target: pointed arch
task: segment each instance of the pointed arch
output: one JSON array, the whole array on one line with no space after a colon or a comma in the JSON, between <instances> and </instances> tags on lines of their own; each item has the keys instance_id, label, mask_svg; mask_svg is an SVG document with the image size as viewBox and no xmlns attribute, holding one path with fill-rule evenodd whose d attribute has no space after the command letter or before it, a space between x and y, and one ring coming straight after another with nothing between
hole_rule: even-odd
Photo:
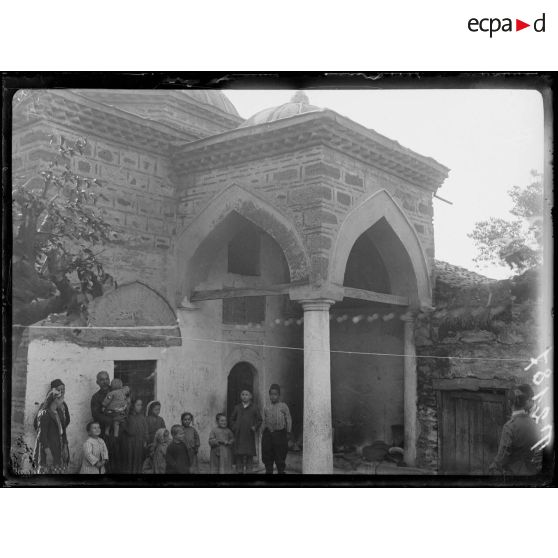
<instances>
[{"instance_id":1,"label":"pointed arch","mask_svg":"<svg viewBox=\"0 0 558 558\"><path fill-rule=\"evenodd\" d=\"M195 218L177 234L176 250L178 277L178 285L188 285L189 265L197 250L205 239L232 213L236 213L254 224L272 237L281 248L285 256L289 270L290 280L295 281L307 279L309 274L309 261L302 239L296 230L292 221L262 198L236 184L231 184L215 196ZM184 295L184 289L180 289Z\"/></svg>"},{"instance_id":2,"label":"pointed arch","mask_svg":"<svg viewBox=\"0 0 558 558\"><path fill-rule=\"evenodd\" d=\"M393 294L404 294L409 296L412 304L431 305L431 290L429 270L422 246L414 228L401 208L386 190L380 190L363 201L346 215L339 229L333 246L330 270L330 282L343 285L346 266L349 255L357 239L367 231L376 229L386 240L384 247L379 243L377 247L385 260L395 288Z\"/></svg>"}]
</instances>

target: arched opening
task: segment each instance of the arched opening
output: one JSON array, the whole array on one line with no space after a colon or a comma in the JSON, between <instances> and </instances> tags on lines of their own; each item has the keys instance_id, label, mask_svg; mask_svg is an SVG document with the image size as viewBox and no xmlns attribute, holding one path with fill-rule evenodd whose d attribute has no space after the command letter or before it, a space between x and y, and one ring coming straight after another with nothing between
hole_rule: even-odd
<instances>
[{"instance_id":1,"label":"arched opening","mask_svg":"<svg viewBox=\"0 0 558 558\"><path fill-rule=\"evenodd\" d=\"M239 362L233 366L228 375L227 384L227 416L230 416L235 406L241 402L240 397L242 390L247 389L255 396L255 380L257 372L254 366L247 362Z\"/></svg>"},{"instance_id":2,"label":"arched opening","mask_svg":"<svg viewBox=\"0 0 558 558\"><path fill-rule=\"evenodd\" d=\"M346 294L343 300L331 307L331 350L332 414L334 430L334 450L346 453L361 451L364 447L382 442L388 446L404 446L404 323L402 318L408 313L410 305L414 305L421 299L428 300L428 293L418 284L417 277L424 277L424 269L415 267L421 253L415 253L415 263L407 248L413 233L405 228L406 222L393 217L396 212L389 197L383 196L388 208L375 207L376 214L366 223L362 214L358 214L353 227L346 226L345 231L354 240L350 246L344 240L337 246L344 245L346 251L341 258L346 262L344 269L332 270L340 277ZM368 292L390 295L383 300L381 296L374 300L364 298Z\"/></svg>"}]
</instances>

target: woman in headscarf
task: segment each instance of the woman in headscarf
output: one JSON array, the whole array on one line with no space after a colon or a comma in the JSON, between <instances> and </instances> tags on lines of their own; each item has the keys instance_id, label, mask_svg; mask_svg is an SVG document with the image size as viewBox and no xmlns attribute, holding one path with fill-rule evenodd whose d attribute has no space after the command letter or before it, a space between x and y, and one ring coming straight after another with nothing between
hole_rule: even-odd
<instances>
[{"instance_id":1,"label":"woman in headscarf","mask_svg":"<svg viewBox=\"0 0 558 558\"><path fill-rule=\"evenodd\" d=\"M123 457L123 470L119 471L120 473L133 474L138 474L142 473L142 468L146 452L148 441L148 431L146 419L143 413L143 403L141 399L137 399L133 404L129 414L124 423L123 428L124 435L121 440Z\"/></svg>"},{"instance_id":2,"label":"woman in headscarf","mask_svg":"<svg viewBox=\"0 0 558 558\"><path fill-rule=\"evenodd\" d=\"M60 379L56 379L50 382L50 388L47 397L50 393L54 393L58 400L57 411L60 418L60 422L62 426L62 469L66 470L69 463L69 448L66 431L68 426L70 423L70 415L68 407L64 400L65 394L65 384ZM40 406L37 414L34 420L34 427L37 432L39 427L38 421L39 413L45 408L46 398Z\"/></svg>"},{"instance_id":3,"label":"woman in headscarf","mask_svg":"<svg viewBox=\"0 0 558 558\"><path fill-rule=\"evenodd\" d=\"M39 474L47 474L60 473L64 472L63 453L64 444L63 439L64 432L58 409L60 402L59 393L55 390L51 390L47 396L37 416L37 437L34 452L34 460Z\"/></svg>"},{"instance_id":4,"label":"woman in headscarf","mask_svg":"<svg viewBox=\"0 0 558 558\"><path fill-rule=\"evenodd\" d=\"M160 429L166 428L165 422L161 416L160 418L161 405L159 401L152 401L147 405L146 412L146 419L148 431L148 442L150 451L154 450L154 437L156 432Z\"/></svg>"}]
</instances>

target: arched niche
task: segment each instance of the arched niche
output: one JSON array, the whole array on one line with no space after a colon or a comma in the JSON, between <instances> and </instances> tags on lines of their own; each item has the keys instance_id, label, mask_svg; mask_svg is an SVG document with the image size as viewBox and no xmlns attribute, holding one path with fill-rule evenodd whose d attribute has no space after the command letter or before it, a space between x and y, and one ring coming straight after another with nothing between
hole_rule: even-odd
<instances>
[{"instance_id":1,"label":"arched niche","mask_svg":"<svg viewBox=\"0 0 558 558\"><path fill-rule=\"evenodd\" d=\"M186 297L200 276L200 271L197 267L200 247L207 239L212 239L205 245L225 239L227 234L227 226L218 231L218 226L233 213L252 223L270 236L280 246L288 265L290 281L297 281L307 279L309 274L309 262L303 241L290 220L267 202L258 196L234 184L221 191L178 235L176 245L177 273L177 298L179 303L185 295Z\"/></svg>"},{"instance_id":2,"label":"arched niche","mask_svg":"<svg viewBox=\"0 0 558 558\"><path fill-rule=\"evenodd\" d=\"M415 230L403 211L384 189L369 197L347 214L338 231L334 244L329 273L330 281L335 284L344 285L349 258L355 246L362 245L364 240L374 246L374 256L379 255L388 278L390 293L408 297L412 306L431 304L431 290L429 272L423 250Z\"/></svg>"}]
</instances>

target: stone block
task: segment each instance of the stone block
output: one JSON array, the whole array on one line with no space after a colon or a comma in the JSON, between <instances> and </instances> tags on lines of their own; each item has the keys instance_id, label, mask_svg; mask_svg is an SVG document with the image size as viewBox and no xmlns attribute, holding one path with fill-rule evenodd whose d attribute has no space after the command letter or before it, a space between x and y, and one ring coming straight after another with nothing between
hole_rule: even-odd
<instances>
[{"instance_id":1,"label":"stone block","mask_svg":"<svg viewBox=\"0 0 558 558\"><path fill-rule=\"evenodd\" d=\"M431 204L428 204L420 203L418 207L419 212L427 216L432 216L433 214L433 209Z\"/></svg>"},{"instance_id":2,"label":"stone block","mask_svg":"<svg viewBox=\"0 0 558 558\"><path fill-rule=\"evenodd\" d=\"M43 130L38 129L32 131L25 134L20 137L20 144L22 147L34 143L39 143L50 144L50 134Z\"/></svg>"},{"instance_id":3,"label":"stone block","mask_svg":"<svg viewBox=\"0 0 558 558\"><path fill-rule=\"evenodd\" d=\"M341 192L337 192L337 201L343 205L348 206L351 204L351 198L348 194Z\"/></svg>"},{"instance_id":4,"label":"stone block","mask_svg":"<svg viewBox=\"0 0 558 558\"><path fill-rule=\"evenodd\" d=\"M127 176L127 181L128 185L141 190L146 191L148 190L148 176L144 174L128 171Z\"/></svg>"},{"instance_id":5,"label":"stone block","mask_svg":"<svg viewBox=\"0 0 558 558\"><path fill-rule=\"evenodd\" d=\"M273 173L273 181L281 182L282 181L290 181L298 179L299 173L298 168L290 168L284 170Z\"/></svg>"},{"instance_id":6,"label":"stone block","mask_svg":"<svg viewBox=\"0 0 558 558\"><path fill-rule=\"evenodd\" d=\"M147 230L147 217L140 215L132 214L134 215L126 215L126 226L131 227L135 229L142 230Z\"/></svg>"},{"instance_id":7,"label":"stone block","mask_svg":"<svg viewBox=\"0 0 558 558\"><path fill-rule=\"evenodd\" d=\"M140 154L139 159L139 167L141 171L152 175L155 171L156 163L156 158L144 154Z\"/></svg>"},{"instance_id":8,"label":"stone block","mask_svg":"<svg viewBox=\"0 0 558 558\"><path fill-rule=\"evenodd\" d=\"M293 204L308 205L325 200L332 200L332 189L326 186L316 185L312 185L310 186L305 186L293 190L289 192L289 201Z\"/></svg>"},{"instance_id":9,"label":"stone block","mask_svg":"<svg viewBox=\"0 0 558 558\"><path fill-rule=\"evenodd\" d=\"M124 210L129 211L135 211L135 195L121 192L115 199L115 206Z\"/></svg>"},{"instance_id":10,"label":"stone block","mask_svg":"<svg viewBox=\"0 0 558 558\"><path fill-rule=\"evenodd\" d=\"M425 230L423 225L422 224L414 223L414 226L417 232L421 234L424 234Z\"/></svg>"},{"instance_id":11,"label":"stone block","mask_svg":"<svg viewBox=\"0 0 558 558\"><path fill-rule=\"evenodd\" d=\"M306 237L306 241L308 248L311 252L317 251L323 249L329 249L331 246L331 238L325 235L321 234L311 234Z\"/></svg>"},{"instance_id":12,"label":"stone block","mask_svg":"<svg viewBox=\"0 0 558 558\"><path fill-rule=\"evenodd\" d=\"M491 343L496 339L496 335L494 333L484 330L480 330L476 331L472 331L462 334L460 340L465 343Z\"/></svg>"},{"instance_id":13,"label":"stone block","mask_svg":"<svg viewBox=\"0 0 558 558\"><path fill-rule=\"evenodd\" d=\"M320 209L312 209L304 212L304 227L314 227L319 226L325 224L337 224L337 216L331 212Z\"/></svg>"},{"instance_id":14,"label":"stone block","mask_svg":"<svg viewBox=\"0 0 558 558\"><path fill-rule=\"evenodd\" d=\"M322 162L319 162L314 164L308 165L304 168L304 173L306 177L323 176L332 177L330 178L338 179L340 178L341 172L339 168Z\"/></svg>"},{"instance_id":15,"label":"stone block","mask_svg":"<svg viewBox=\"0 0 558 558\"><path fill-rule=\"evenodd\" d=\"M77 163L77 170L79 173L86 174L90 174L91 172L91 163L85 160L78 160Z\"/></svg>"},{"instance_id":16,"label":"stone block","mask_svg":"<svg viewBox=\"0 0 558 558\"><path fill-rule=\"evenodd\" d=\"M101 144L97 144L96 151L96 158L104 162L113 164L118 165L120 161L119 153L115 150L109 148Z\"/></svg>"},{"instance_id":17,"label":"stone block","mask_svg":"<svg viewBox=\"0 0 558 558\"><path fill-rule=\"evenodd\" d=\"M99 173L102 179L113 185L122 186L127 183L127 174L125 170L108 165L100 165Z\"/></svg>"},{"instance_id":18,"label":"stone block","mask_svg":"<svg viewBox=\"0 0 558 558\"><path fill-rule=\"evenodd\" d=\"M345 175L345 182L349 185L361 187L363 187L364 183L363 179L360 176L356 175L346 172Z\"/></svg>"},{"instance_id":19,"label":"stone block","mask_svg":"<svg viewBox=\"0 0 558 558\"><path fill-rule=\"evenodd\" d=\"M139 162L139 154L136 152L124 150L120 152L120 159L121 165L130 168L138 168Z\"/></svg>"}]
</instances>

